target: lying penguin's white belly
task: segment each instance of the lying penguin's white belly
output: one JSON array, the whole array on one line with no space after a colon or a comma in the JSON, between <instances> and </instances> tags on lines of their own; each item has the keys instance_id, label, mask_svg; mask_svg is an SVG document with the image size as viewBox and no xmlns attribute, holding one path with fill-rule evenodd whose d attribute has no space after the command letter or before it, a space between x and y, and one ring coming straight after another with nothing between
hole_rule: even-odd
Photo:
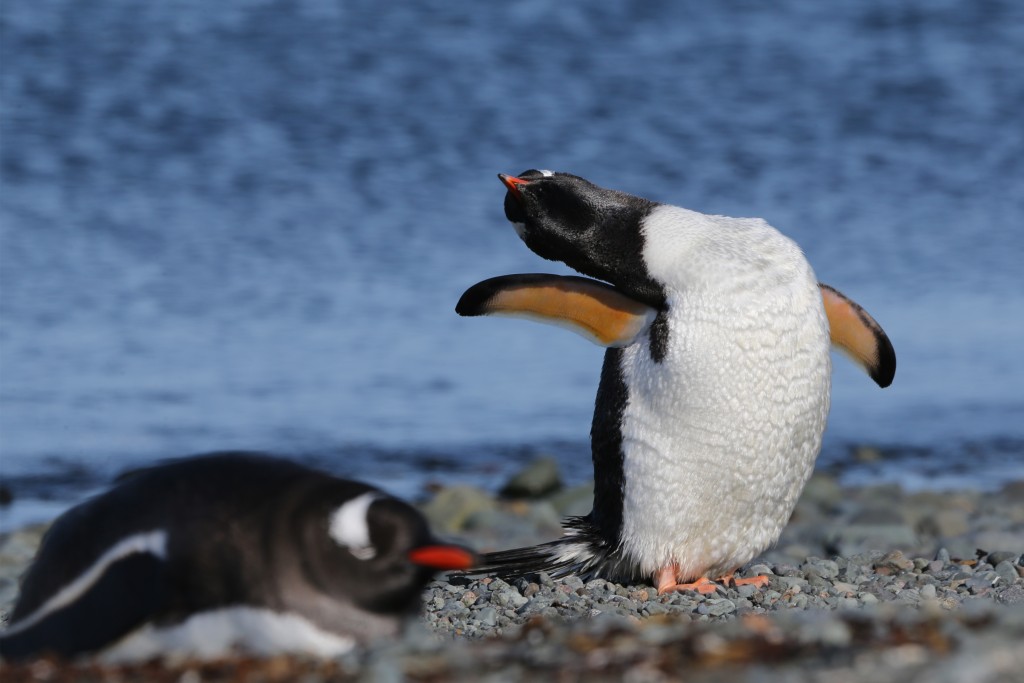
<instances>
[{"instance_id":1,"label":"lying penguin's white belly","mask_svg":"<svg viewBox=\"0 0 1024 683\"><path fill-rule=\"evenodd\" d=\"M741 287L725 292L690 290L669 296L669 337L663 361L653 361L647 335L623 350L622 371L629 394L622 421L624 487L622 549L647 574L675 562L680 580L720 576L741 566L777 540L814 465L829 409L830 378L829 333L819 290L809 266L767 290Z\"/></svg>"}]
</instances>

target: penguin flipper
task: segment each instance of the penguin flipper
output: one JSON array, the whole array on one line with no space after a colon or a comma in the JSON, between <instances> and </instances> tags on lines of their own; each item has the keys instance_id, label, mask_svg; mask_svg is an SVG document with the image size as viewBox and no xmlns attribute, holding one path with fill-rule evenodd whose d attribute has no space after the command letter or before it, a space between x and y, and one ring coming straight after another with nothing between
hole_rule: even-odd
<instances>
[{"instance_id":1,"label":"penguin flipper","mask_svg":"<svg viewBox=\"0 0 1024 683\"><path fill-rule=\"evenodd\" d=\"M499 315L528 318L539 322L562 326L583 336L596 344L607 347L621 347L630 345L649 328L657 314L656 310L626 296L608 284L582 277L544 274L516 274L490 278L470 287L462 296L456 307L456 312L464 316Z\"/></svg>"},{"instance_id":2,"label":"penguin flipper","mask_svg":"<svg viewBox=\"0 0 1024 683\"><path fill-rule=\"evenodd\" d=\"M165 561L161 553L143 550L122 555L104 563L104 557L35 610L0 632L0 657L7 661L22 660L47 654L56 655L66 659L96 652L115 642L157 614L164 604L164 583Z\"/></svg>"},{"instance_id":3,"label":"penguin flipper","mask_svg":"<svg viewBox=\"0 0 1024 683\"><path fill-rule=\"evenodd\" d=\"M848 354L866 370L871 378L881 387L887 387L892 383L896 369L896 358L892 344L881 326L859 305L832 287L819 282L825 309L829 322L832 343Z\"/></svg>"}]
</instances>

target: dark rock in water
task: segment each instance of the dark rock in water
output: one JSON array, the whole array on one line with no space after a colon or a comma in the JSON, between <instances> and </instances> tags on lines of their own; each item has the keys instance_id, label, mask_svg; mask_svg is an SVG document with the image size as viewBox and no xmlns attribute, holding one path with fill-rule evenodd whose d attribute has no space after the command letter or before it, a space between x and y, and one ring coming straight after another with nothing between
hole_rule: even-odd
<instances>
[{"instance_id":1,"label":"dark rock in water","mask_svg":"<svg viewBox=\"0 0 1024 683\"><path fill-rule=\"evenodd\" d=\"M0 483L0 506L7 506L13 501L14 497L13 493L9 487Z\"/></svg>"},{"instance_id":2,"label":"dark rock in water","mask_svg":"<svg viewBox=\"0 0 1024 683\"><path fill-rule=\"evenodd\" d=\"M562 485L557 463L552 457L542 457L531 462L511 479L506 484L499 492L501 496L509 498L538 498L559 489Z\"/></svg>"}]
</instances>

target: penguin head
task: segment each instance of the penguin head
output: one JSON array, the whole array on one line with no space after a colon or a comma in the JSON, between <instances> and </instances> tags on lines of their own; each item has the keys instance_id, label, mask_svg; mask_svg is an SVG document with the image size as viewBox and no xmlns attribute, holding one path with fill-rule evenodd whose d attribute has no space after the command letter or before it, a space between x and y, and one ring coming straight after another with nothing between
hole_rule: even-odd
<instances>
[{"instance_id":1,"label":"penguin head","mask_svg":"<svg viewBox=\"0 0 1024 683\"><path fill-rule=\"evenodd\" d=\"M423 588L438 571L471 568L477 557L467 549L438 541L432 534L423 516L408 504L372 488L358 494L348 496L319 516L314 538L308 540L304 565L312 581L323 591L349 600L360 608L379 613L395 613L408 611L416 606Z\"/></svg>"},{"instance_id":2,"label":"penguin head","mask_svg":"<svg viewBox=\"0 0 1024 683\"><path fill-rule=\"evenodd\" d=\"M575 175L530 169L516 176L498 175L508 190L504 202L505 214L527 247L545 259L562 262L584 275L606 281L636 300L658 308L664 304L665 294L660 284L649 275L643 259L643 238L641 227L643 219L657 203L622 192L603 188Z\"/></svg>"}]
</instances>

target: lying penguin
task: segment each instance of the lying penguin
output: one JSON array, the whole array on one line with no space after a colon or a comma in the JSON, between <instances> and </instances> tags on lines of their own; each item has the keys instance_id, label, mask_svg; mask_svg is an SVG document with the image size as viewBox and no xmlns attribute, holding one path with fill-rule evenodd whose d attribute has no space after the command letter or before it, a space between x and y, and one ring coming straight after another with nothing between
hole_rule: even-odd
<instances>
[{"instance_id":1,"label":"lying penguin","mask_svg":"<svg viewBox=\"0 0 1024 683\"><path fill-rule=\"evenodd\" d=\"M660 593L676 590L714 591L717 582L730 582L734 571L777 541L813 468L825 428L830 396L830 343L851 354L882 388L891 384L895 373L895 351L879 325L859 306L828 285L820 285L799 247L763 220L706 215L599 187L575 175L533 170L514 176L498 175L507 188L505 213L528 248L546 259L559 261L594 279L538 274L511 275L483 281L467 290L455 309L461 316L513 315L565 326L606 347L591 432L596 494L591 514L567 520L563 538L540 546L487 554L480 570L505 576L544 571L556 577L572 574L621 581L652 580ZM734 580L764 586L767 577Z\"/></svg>"},{"instance_id":2,"label":"lying penguin","mask_svg":"<svg viewBox=\"0 0 1024 683\"><path fill-rule=\"evenodd\" d=\"M220 453L175 461L125 475L112 489L67 511L51 526L25 578L7 630L0 631L0 656L11 661L49 653L68 658L97 653L105 661L139 661L161 656L210 659L241 652L258 655L288 652L327 656L342 654L358 642L397 634L404 618L418 609L422 590L437 570L470 568L476 558L464 548L437 543L422 516L409 505L368 485L338 478L289 461L248 453Z\"/></svg>"}]
</instances>

